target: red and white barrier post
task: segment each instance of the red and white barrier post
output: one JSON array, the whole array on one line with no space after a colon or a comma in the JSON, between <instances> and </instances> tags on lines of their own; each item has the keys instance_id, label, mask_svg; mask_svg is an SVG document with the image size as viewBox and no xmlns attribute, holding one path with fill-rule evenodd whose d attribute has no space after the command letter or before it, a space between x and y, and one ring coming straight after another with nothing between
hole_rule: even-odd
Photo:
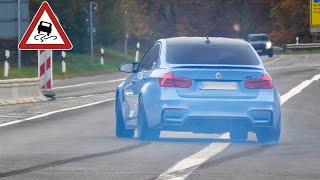
<instances>
[{"instance_id":1,"label":"red and white barrier post","mask_svg":"<svg viewBox=\"0 0 320 180\"><path fill-rule=\"evenodd\" d=\"M38 70L40 82L40 88L45 96L52 97L54 96L54 93L50 90L52 90L52 84L53 79L52 72L52 50L39 50L38 53Z\"/></svg>"}]
</instances>

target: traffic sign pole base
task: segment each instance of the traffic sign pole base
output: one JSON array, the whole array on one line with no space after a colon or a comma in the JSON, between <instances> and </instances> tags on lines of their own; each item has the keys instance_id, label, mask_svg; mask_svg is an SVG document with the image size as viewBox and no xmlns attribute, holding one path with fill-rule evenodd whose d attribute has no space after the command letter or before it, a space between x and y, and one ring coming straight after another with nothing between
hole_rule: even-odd
<instances>
[{"instance_id":1,"label":"traffic sign pole base","mask_svg":"<svg viewBox=\"0 0 320 180\"><path fill-rule=\"evenodd\" d=\"M56 93L54 92L49 90L46 90L42 91L42 94L46 97L52 99L50 100L55 100L56 98L55 99Z\"/></svg>"}]
</instances>

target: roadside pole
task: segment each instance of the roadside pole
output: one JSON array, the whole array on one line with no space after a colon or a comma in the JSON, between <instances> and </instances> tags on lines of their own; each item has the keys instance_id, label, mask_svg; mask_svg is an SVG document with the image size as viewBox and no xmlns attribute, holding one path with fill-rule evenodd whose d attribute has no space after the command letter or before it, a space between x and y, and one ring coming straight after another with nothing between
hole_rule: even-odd
<instances>
[{"instance_id":1,"label":"roadside pole","mask_svg":"<svg viewBox=\"0 0 320 180\"><path fill-rule=\"evenodd\" d=\"M18 21L18 42L20 42L21 38L21 0L17 0L17 5L18 13L17 17ZM21 51L22 50L18 49L18 68L21 69Z\"/></svg>"},{"instance_id":2,"label":"roadside pole","mask_svg":"<svg viewBox=\"0 0 320 180\"><path fill-rule=\"evenodd\" d=\"M66 56L66 52L64 51L61 52L62 66L62 73L66 73L67 69L66 68L66 61L65 63Z\"/></svg>"},{"instance_id":3,"label":"roadside pole","mask_svg":"<svg viewBox=\"0 0 320 180\"><path fill-rule=\"evenodd\" d=\"M94 64L94 52L93 41L94 41L93 37L94 37L96 33L97 19L94 15L97 11L97 4L94 2L87 2L86 6L85 11L89 16L85 18L89 39L90 37L90 43L91 59L91 63Z\"/></svg>"},{"instance_id":4,"label":"roadside pole","mask_svg":"<svg viewBox=\"0 0 320 180\"><path fill-rule=\"evenodd\" d=\"M93 56L93 24L92 19L93 21L92 15L93 17L92 13L93 15L92 8L92 4L94 3L90 2L90 37L91 41L90 39L91 43L91 58L92 64L94 63Z\"/></svg>"},{"instance_id":5,"label":"roadside pole","mask_svg":"<svg viewBox=\"0 0 320 180\"><path fill-rule=\"evenodd\" d=\"M135 62L138 62L139 60L139 55L140 43L138 42L136 47L136 51Z\"/></svg>"},{"instance_id":6,"label":"roadside pole","mask_svg":"<svg viewBox=\"0 0 320 180\"><path fill-rule=\"evenodd\" d=\"M4 63L4 77L8 77L9 73L9 61L8 63L10 55L10 51L9 50L5 50Z\"/></svg>"},{"instance_id":7,"label":"roadside pole","mask_svg":"<svg viewBox=\"0 0 320 180\"><path fill-rule=\"evenodd\" d=\"M101 58L100 59L101 65L104 65L104 50L105 49L101 48Z\"/></svg>"},{"instance_id":8,"label":"roadside pole","mask_svg":"<svg viewBox=\"0 0 320 180\"><path fill-rule=\"evenodd\" d=\"M126 10L125 13L125 44L124 55L127 56L128 54L128 16L127 18L128 14Z\"/></svg>"}]
</instances>

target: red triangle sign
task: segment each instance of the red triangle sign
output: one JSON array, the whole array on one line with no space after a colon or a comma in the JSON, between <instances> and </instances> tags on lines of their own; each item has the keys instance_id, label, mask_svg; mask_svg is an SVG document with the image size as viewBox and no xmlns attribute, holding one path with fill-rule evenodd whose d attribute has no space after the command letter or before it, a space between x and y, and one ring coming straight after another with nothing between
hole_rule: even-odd
<instances>
[{"instance_id":1,"label":"red triangle sign","mask_svg":"<svg viewBox=\"0 0 320 180\"><path fill-rule=\"evenodd\" d=\"M47 1L44 1L41 5L35 16L32 21L23 37L20 42L18 46L19 50L72 50L73 46L62 27Z\"/></svg>"}]
</instances>

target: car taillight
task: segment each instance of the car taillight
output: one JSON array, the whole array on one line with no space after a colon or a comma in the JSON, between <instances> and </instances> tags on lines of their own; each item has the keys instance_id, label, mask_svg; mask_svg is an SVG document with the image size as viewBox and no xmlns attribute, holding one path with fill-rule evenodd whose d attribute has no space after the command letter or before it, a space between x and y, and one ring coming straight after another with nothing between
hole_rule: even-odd
<instances>
[{"instance_id":1,"label":"car taillight","mask_svg":"<svg viewBox=\"0 0 320 180\"><path fill-rule=\"evenodd\" d=\"M255 79L245 80L244 84L247 89L272 89L274 86L272 79L269 75L263 75L262 78Z\"/></svg>"},{"instance_id":2,"label":"car taillight","mask_svg":"<svg viewBox=\"0 0 320 180\"><path fill-rule=\"evenodd\" d=\"M190 79L178 77L175 76L170 73L167 73L158 78L158 82L160 87L172 87L183 88L187 88L191 86L192 84L192 80Z\"/></svg>"}]
</instances>

